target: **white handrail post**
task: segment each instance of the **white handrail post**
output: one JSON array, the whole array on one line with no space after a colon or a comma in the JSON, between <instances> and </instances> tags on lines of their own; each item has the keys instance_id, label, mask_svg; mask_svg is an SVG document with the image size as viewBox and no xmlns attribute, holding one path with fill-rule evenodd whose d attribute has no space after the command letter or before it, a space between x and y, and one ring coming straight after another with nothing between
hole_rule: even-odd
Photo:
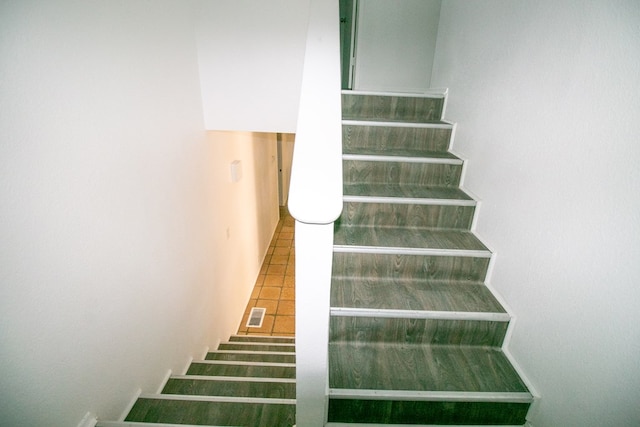
<instances>
[{"instance_id":1,"label":"white handrail post","mask_svg":"<svg viewBox=\"0 0 640 427\"><path fill-rule=\"evenodd\" d=\"M326 421L328 393L328 355L330 287L333 237L333 224L308 224L296 222L295 234L296 242L296 307L296 317L297 415L297 426L322 427Z\"/></svg>"}]
</instances>

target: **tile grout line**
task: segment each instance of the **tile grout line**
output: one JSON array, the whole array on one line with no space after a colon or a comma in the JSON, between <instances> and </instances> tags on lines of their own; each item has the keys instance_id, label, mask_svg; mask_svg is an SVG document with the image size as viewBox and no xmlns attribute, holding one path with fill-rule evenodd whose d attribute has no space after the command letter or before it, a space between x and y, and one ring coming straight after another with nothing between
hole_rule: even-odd
<instances>
[{"instance_id":1,"label":"tile grout line","mask_svg":"<svg viewBox=\"0 0 640 427\"><path fill-rule=\"evenodd\" d=\"M243 316L243 320L238 330L237 335L271 336L284 335L294 338L295 288L293 272L295 260L295 247L293 219L285 209L281 207L280 218L273 235L262 266ZM262 328L246 328L246 317L252 307L263 307L267 309Z\"/></svg>"}]
</instances>

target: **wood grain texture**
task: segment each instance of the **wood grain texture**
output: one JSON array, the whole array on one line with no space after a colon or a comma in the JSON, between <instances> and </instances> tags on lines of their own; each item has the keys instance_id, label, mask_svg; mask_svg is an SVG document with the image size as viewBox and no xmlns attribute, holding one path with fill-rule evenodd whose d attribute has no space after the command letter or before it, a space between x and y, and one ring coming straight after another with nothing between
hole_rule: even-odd
<instances>
[{"instance_id":1,"label":"wood grain texture","mask_svg":"<svg viewBox=\"0 0 640 427\"><path fill-rule=\"evenodd\" d=\"M499 348L471 346L425 345L378 343L360 341L354 342L330 342L329 349L330 364L329 379L330 388L378 390L451 391L484 392L527 392L528 390Z\"/></svg>"},{"instance_id":2,"label":"wood grain texture","mask_svg":"<svg viewBox=\"0 0 640 427\"><path fill-rule=\"evenodd\" d=\"M296 371L295 367L285 366L266 366L244 365L220 364L210 364L194 362L189 367L186 374L191 375L218 376L245 377L280 378L292 379L296 377Z\"/></svg>"},{"instance_id":3,"label":"wood grain texture","mask_svg":"<svg viewBox=\"0 0 640 427\"><path fill-rule=\"evenodd\" d=\"M472 223L475 207L471 206L455 206L433 205L407 204L345 202L341 216L338 220L341 226L395 227L407 227L416 229L421 228L458 229L469 230Z\"/></svg>"},{"instance_id":4,"label":"wood grain texture","mask_svg":"<svg viewBox=\"0 0 640 427\"><path fill-rule=\"evenodd\" d=\"M413 310L446 311L495 313L505 313L504 309L483 283L477 282L459 282L418 279L370 277L360 278L352 276L342 277L333 276L331 287L331 307Z\"/></svg>"},{"instance_id":5,"label":"wood grain texture","mask_svg":"<svg viewBox=\"0 0 640 427\"><path fill-rule=\"evenodd\" d=\"M462 230L449 230L422 228L384 227L366 227L346 226L336 222L334 233L334 245L364 246L386 248L408 248L413 249L426 248L448 250L474 250L489 251L471 232Z\"/></svg>"},{"instance_id":6,"label":"wood grain texture","mask_svg":"<svg viewBox=\"0 0 640 427\"><path fill-rule=\"evenodd\" d=\"M360 148L375 148L381 151L392 148L418 151L445 152L449 149L452 131L451 129L441 128L426 128L385 126L349 125L342 126L343 144L343 149L347 152Z\"/></svg>"},{"instance_id":7,"label":"wood grain texture","mask_svg":"<svg viewBox=\"0 0 640 427\"><path fill-rule=\"evenodd\" d=\"M328 417L330 422L386 424L441 425L521 425L525 423L529 405L522 403L451 402L423 402L379 400L346 400L330 399Z\"/></svg>"},{"instance_id":8,"label":"wood grain texture","mask_svg":"<svg viewBox=\"0 0 640 427\"><path fill-rule=\"evenodd\" d=\"M380 277L387 278L426 279L440 281L449 280L459 282L467 281L472 282L484 281L489 263L489 259L483 258L444 256L401 255L347 253L335 253L333 257L333 276L350 277L373 278Z\"/></svg>"},{"instance_id":9,"label":"wood grain texture","mask_svg":"<svg viewBox=\"0 0 640 427\"><path fill-rule=\"evenodd\" d=\"M229 342L227 343L221 343L218 348L220 350L228 350L251 351L261 351L284 352L288 352L295 353L295 345L272 345L265 343L258 343L236 342Z\"/></svg>"},{"instance_id":10,"label":"wood grain texture","mask_svg":"<svg viewBox=\"0 0 640 427\"><path fill-rule=\"evenodd\" d=\"M405 162L389 162L354 160L343 160L343 181L348 184L354 183L401 184L428 186L455 187L459 186L462 169L462 165L413 163Z\"/></svg>"},{"instance_id":11,"label":"wood grain texture","mask_svg":"<svg viewBox=\"0 0 640 427\"><path fill-rule=\"evenodd\" d=\"M399 120L410 122L427 122L441 119L442 113L442 108L444 104L444 98L401 97L399 96L379 96L348 94L342 94L342 112L343 118L348 119L354 118L361 119L369 119L374 120L378 119Z\"/></svg>"},{"instance_id":12,"label":"wood grain texture","mask_svg":"<svg viewBox=\"0 0 640 427\"><path fill-rule=\"evenodd\" d=\"M413 158L436 159L454 160L460 162L461 160L456 156L449 152L435 151L431 151L420 149L410 149L394 147L381 148L375 147L352 147L348 149L343 147L343 154L350 155L384 156L403 157Z\"/></svg>"},{"instance_id":13,"label":"wood grain texture","mask_svg":"<svg viewBox=\"0 0 640 427\"><path fill-rule=\"evenodd\" d=\"M238 335L234 336L231 336L229 340L231 342L250 342L271 343L275 343L290 344L295 345L295 338L289 337L273 337L269 336L249 335Z\"/></svg>"},{"instance_id":14,"label":"wood grain texture","mask_svg":"<svg viewBox=\"0 0 640 427\"><path fill-rule=\"evenodd\" d=\"M196 395L213 396L240 397L256 397L282 399L296 399L296 390L295 383L243 381L217 381L193 379L182 379L170 378L167 382L162 392L164 394Z\"/></svg>"},{"instance_id":15,"label":"wood grain texture","mask_svg":"<svg viewBox=\"0 0 640 427\"><path fill-rule=\"evenodd\" d=\"M403 183L402 185L391 183L349 183L345 182L343 186L344 195L399 198L434 199L461 200L473 200L468 195L458 188L431 186L427 186Z\"/></svg>"},{"instance_id":16,"label":"wood grain texture","mask_svg":"<svg viewBox=\"0 0 640 427\"><path fill-rule=\"evenodd\" d=\"M466 320L445 320L393 318L358 317L334 317L330 318L330 341L367 342L392 345L401 344L440 345L493 346L502 346L509 322L478 321Z\"/></svg>"},{"instance_id":17,"label":"wood grain texture","mask_svg":"<svg viewBox=\"0 0 640 427\"><path fill-rule=\"evenodd\" d=\"M223 353L209 352L205 358L207 360L234 361L262 362L279 363L295 363L295 355L262 354L240 353Z\"/></svg>"},{"instance_id":18,"label":"wood grain texture","mask_svg":"<svg viewBox=\"0 0 640 427\"><path fill-rule=\"evenodd\" d=\"M295 422L295 405L242 403L189 401L171 400L138 399L125 421L156 422L183 424L212 425L223 426L258 426L262 427L285 426L293 426Z\"/></svg>"}]
</instances>

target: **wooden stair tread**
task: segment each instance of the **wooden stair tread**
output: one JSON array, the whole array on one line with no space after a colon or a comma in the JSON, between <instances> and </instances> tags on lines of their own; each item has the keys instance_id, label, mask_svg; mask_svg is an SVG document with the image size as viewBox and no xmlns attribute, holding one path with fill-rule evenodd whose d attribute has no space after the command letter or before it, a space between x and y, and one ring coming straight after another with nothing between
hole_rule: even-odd
<instances>
[{"instance_id":1,"label":"wooden stair tread","mask_svg":"<svg viewBox=\"0 0 640 427\"><path fill-rule=\"evenodd\" d=\"M399 250L424 249L459 251L481 251L490 254L485 245L470 231L458 230L424 229L413 227L365 227L336 225L334 233L334 248L338 246L346 250L350 247L354 250L358 248L368 248L384 250L389 249Z\"/></svg>"},{"instance_id":2,"label":"wooden stair tread","mask_svg":"<svg viewBox=\"0 0 640 427\"><path fill-rule=\"evenodd\" d=\"M125 421L141 421L183 424L229 426L259 426L263 427L284 426L293 426L295 422L295 404L281 404L238 402L213 402L207 401L158 399L141 397L136 402Z\"/></svg>"},{"instance_id":3,"label":"wooden stair tread","mask_svg":"<svg viewBox=\"0 0 640 427\"><path fill-rule=\"evenodd\" d=\"M342 107L343 117L391 118L404 121L408 121L423 120L427 121L440 119L442 114L442 109L444 102L444 97L439 97L427 96L423 97L417 96L404 96L392 94L385 94L367 95L354 93L350 94L342 93Z\"/></svg>"},{"instance_id":4,"label":"wooden stair tread","mask_svg":"<svg viewBox=\"0 0 640 427\"><path fill-rule=\"evenodd\" d=\"M219 344L218 350L230 350L264 352L284 352L295 353L295 345L288 343L278 343L234 342L228 342Z\"/></svg>"},{"instance_id":5,"label":"wooden stair tread","mask_svg":"<svg viewBox=\"0 0 640 427\"><path fill-rule=\"evenodd\" d=\"M457 188L433 186L426 186L406 184L380 183L370 183L344 183L343 188L344 195L395 198L407 198L440 200L449 200L453 201L457 200L472 201L472 198L468 196L465 192Z\"/></svg>"},{"instance_id":6,"label":"wooden stair tread","mask_svg":"<svg viewBox=\"0 0 640 427\"><path fill-rule=\"evenodd\" d=\"M275 343L290 344L295 345L295 338L291 337L266 336L256 335L233 335L229 338L229 342L241 342L264 343Z\"/></svg>"},{"instance_id":7,"label":"wooden stair tread","mask_svg":"<svg viewBox=\"0 0 640 427\"><path fill-rule=\"evenodd\" d=\"M165 394L192 395L215 396L244 397L258 397L282 399L295 399L296 395L296 390L295 383L291 382L280 382L252 381L249 379L241 381L235 380L214 380L183 378L170 378L161 392Z\"/></svg>"},{"instance_id":8,"label":"wooden stair tread","mask_svg":"<svg viewBox=\"0 0 640 427\"><path fill-rule=\"evenodd\" d=\"M500 349L492 347L464 346L416 345L405 344L356 342L341 341L329 343L329 356L330 360L329 383L330 389L461 392L506 393L528 393L528 390Z\"/></svg>"},{"instance_id":9,"label":"wooden stair tread","mask_svg":"<svg viewBox=\"0 0 640 427\"><path fill-rule=\"evenodd\" d=\"M505 313L503 308L484 284L475 282L467 283L418 279L369 277L362 278L352 277L334 277L332 281L331 294L331 307L388 310L418 310L464 312Z\"/></svg>"},{"instance_id":10,"label":"wooden stair tread","mask_svg":"<svg viewBox=\"0 0 640 427\"><path fill-rule=\"evenodd\" d=\"M343 158L343 177L344 183L368 183L406 185L422 185L432 187L449 187L458 188L463 168L463 164L452 164L445 162L430 162L432 163L401 161L376 161L372 159L357 159Z\"/></svg>"},{"instance_id":11,"label":"wooden stair tread","mask_svg":"<svg viewBox=\"0 0 640 427\"><path fill-rule=\"evenodd\" d=\"M296 375L295 367L291 366L276 366L252 364L214 363L201 363L194 361L189 367L187 371L188 375L228 376L237 377L237 376L250 377L259 377L286 378L293 379Z\"/></svg>"},{"instance_id":12,"label":"wooden stair tread","mask_svg":"<svg viewBox=\"0 0 640 427\"><path fill-rule=\"evenodd\" d=\"M398 122L394 122L343 120L342 125L342 132L343 138L342 143L343 149L350 149L360 147L374 147L378 149L393 148L401 148L445 152L449 150L453 126L440 123L422 124L412 124L408 125Z\"/></svg>"},{"instance_id":13,"label":"wooden stair tread","mask_svg":"<svg viewBox=\"0 0 640 427\"><path fill-rule=\"evenodd\" d=\"M342 154L351 155L376 156L409 157L422 158L443 159L460 160L458 157L451 153L446 151L435 151L416 148L383 147L382 147L370 146L372 147L345 147Z\"/></svg>"},{"instance_id":14,"label":"wooden stair tread","mask_svg":"<svg viewBox=\"0 0 640 427\"><path fill-rule=\"evenodd\" d=\"M261 362L288 363L295 363L295 354L279 354L268 352L261 353L243 352L224 352L214 351L207 354L205 358L207 360L232 361Z\"/></svg>"}]
</instances>

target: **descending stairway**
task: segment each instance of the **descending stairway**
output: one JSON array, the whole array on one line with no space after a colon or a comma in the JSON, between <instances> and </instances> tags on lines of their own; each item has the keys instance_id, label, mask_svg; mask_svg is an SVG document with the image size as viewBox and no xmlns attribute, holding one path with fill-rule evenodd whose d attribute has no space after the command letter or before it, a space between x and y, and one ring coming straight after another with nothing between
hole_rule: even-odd
<instances>
[{"instance_id":1,"label":"descending stairway","mask_svg":"<svg viewBox=\"0 0 640 427\"><path fill-rule=\"evenodd\" d=\"M141 395L123 422L99 421L96 427L117 427L189 425L286 427L295 425L295 343L293 338L250 336L232 336L228 342L220 344L218 350L207 354L206 359L192 362L185 375L173 376L169 379L160 394Z\"/></svg>"},{"instance_id":2,"label":"descending stairway","mask_svg":"<svg viewBox=\"0 0 640 427\"><path fill-rule=\"evenodd\" d=\"M448 151L453 126L442 120L443 96L399 96L343 92L343 137L344 209L335 226L331 302L329 357L329 426L362 424L522 425L533 397L503 352L502 347L510 317L484 283L492 254L471 230L476 203L459 188L463 162Z\"/></svg>"}]
</instances>

